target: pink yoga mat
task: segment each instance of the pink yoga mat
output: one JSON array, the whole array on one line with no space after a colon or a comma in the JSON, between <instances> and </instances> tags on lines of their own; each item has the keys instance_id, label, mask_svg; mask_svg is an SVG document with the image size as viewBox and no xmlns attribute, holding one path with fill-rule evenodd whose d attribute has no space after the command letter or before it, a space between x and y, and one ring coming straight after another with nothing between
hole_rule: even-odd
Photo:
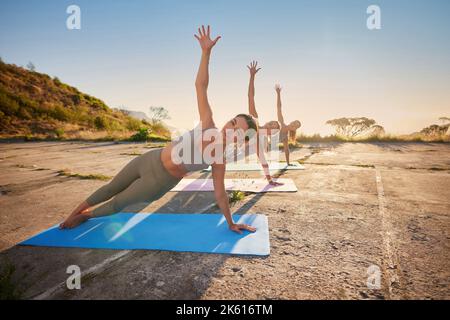
<instances>
[{"instance_id":1,"label":"pink yoga mat","mask_svg":"<svg viewBox=\"0 0 450 320\"><path fill-rule=\"evenodd\" d=\"M225 179L225 189L231 191L237 190L257 193L270 192L296 192L297 188L292 179L277 179L277 181L284 184L280 186L272 186L264 179ZM214 191L213 180L211 179L190 179L184 178L170 191Z\"/></svg>"}]
</instances>

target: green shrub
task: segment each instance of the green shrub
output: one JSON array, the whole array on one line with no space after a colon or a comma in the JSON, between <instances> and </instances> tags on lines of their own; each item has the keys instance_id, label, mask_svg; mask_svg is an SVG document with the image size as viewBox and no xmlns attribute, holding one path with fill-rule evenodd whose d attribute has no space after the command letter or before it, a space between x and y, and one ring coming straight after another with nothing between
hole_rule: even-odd
<instances>
[{"instance_id":1,"label":"green shrub","mask_svg":"<svg viewBox=\"0 0 450 320\"><path fill-rule=\"evenodd\" d=\"M131 131L137 131L141 128L142 122L137 119L131 117L127 117L126 128Z\"/></svg>"},{"instance_id":2,"label":"green shrub","mask_svg":"<svg viewBox=\"0 0 450 320\"><path fill-rule=\"evenodd\" d=\"M74 105L79 105L81 102L81 96L77 94L73 94L75 95L71 95L71 99Z\"/></svg>"},{"instance_id":3,"label":"green shrub","mask_svg":"<svg viewBox=\"0 0 450 320\"><path fill-rule=\"evenodd\" d=\"M54 132L58 138L62 138L63 137L65 133L64 129L60 128L58 128L54 130Z\"/></svg>"},{"instance_id":4,"label":"green shrub","mask_svg":"<svg viewBox=\"0 0 450 320\"><path fill-rule=\"evenodd\" d=\"M5 115L9 115L12 116L16 115L19 110L20 107L16 100L10 98L5 92L1 91L0 92L0 111L2 111Z\"/></svg>"},{"instance_id":5,"label":"green shrub","mask_svg":"<svg viewBox=\"0 0 450 320\"><path fill-rule=\"evenodd\" d=\"M123 131L124 128L123 127L118 121L111 119L107 119L108 123L107 130L112 131Z\"/></svg>"},{"instance_id":6,"label":"green shrub","mask_svg":"<svg viewBox=\"0 0 450 320\"><path fill-rule=\"evenodd\" d=\"M233 204L242 200L245 198L245 193L241 191L233 190L235 191L230 192L229 195L229 203L232 204Z\"/></svg>"},{"instance_id":7,"label":"green shrub","mask_svg":"<svg viewBox=\"0 0 450 320\"><path fill-rule=\"evenodd\" d=\"M17 116L22 119L29 120L33 118L33 117L27 109L23 107L20 107L19 111L18 112Z\"/></svg>"},{"instance_id":8,"label":"green shrub","mask_svg":"<svg viewBox=\"0 0 450 320\"><path fill-rule=\"evenodd\" d=\"M136 133L132 136L131 136L130 140L133 141L148 141L149 139L149 133L147 128L140 128L137 133Z\"/></svg>"},{"instance_id":9,"label":"green shrub","mask_svg":"<svg viewBox=\"0 0 450 320\"><path fill-rule=\"evenodd\" d=\"M52 110L51 117L57 120L63 121L67 121L71 119L71 114L70 110L59 105L55 105L57 106Z\"/></svg>"},{"instance_id":10,"label":"green shrub","mask_svg":"<svg viewBox=\"0 0 450 320\"><path fill-rule=\"evenodd\" d=\"M103 116L97 116L94 121L94 123L95 127L99 130L103 130L108 129L108 123L107 119Z\"/></svg>"},{"instance_id":11,"label":"green shrub","mask_svg":"<svg viewBox=\"0 0 450 320\"><path fill-rule=\"evenodd\" d=\"M93 108L100 110L108 111L110 109L102 102L97 100L93 100L92 105Z\"/></svg>"},{"instance_id":12,"label":"green shrub","mask_svg":"<svg viewBox=\"0 0 450 320\"><path fill-rule=\"evenodd\" d=\"M72 120L76 123L80 124L84 124L88 123L88 118L90 118L88 114L88 108L85 106L77 106L72 112ZM92 120L92 124L93 126L93 121L95 120Z\"/></svg>"},{"instance_id":13,"label":"green shrub","mask_svg":"<svg viewBox=\"0 0 450 320\"><path fill-rule=\"evenodd\" d=\"M21 109L23 108L27 110L26 114L30 115L32 118L35 113L40 113L38 112L42 109L40 107L39 109L39 104L35 101L26 97L19 95L18 95L14 97L14 98L21 107ZM20 109L19 112L18 116L20 117Z\"/></svg>"},{"instance_id":14,"label":"green shrub","mask_svg":"<svg viewBox=\"0 0 450 320\"><path fill-rule=\"evenodd\" d=\"M0 112L0 124L9 125L11 120L11 117L6 115L1 111Z\"/></svg>"}]
</instances>

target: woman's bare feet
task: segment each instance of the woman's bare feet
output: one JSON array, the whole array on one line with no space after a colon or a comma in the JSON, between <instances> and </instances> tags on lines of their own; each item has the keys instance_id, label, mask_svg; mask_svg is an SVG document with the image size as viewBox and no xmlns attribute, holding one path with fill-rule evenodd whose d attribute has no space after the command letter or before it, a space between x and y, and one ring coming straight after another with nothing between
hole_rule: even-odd
<instances>
[{"instance_id":1,"label":"woman's bare feet","mask_svg":"<svg viewBox=\"0 0 450 320\"><path fill-rule=\"evenodd\" d=\"M70 215L64 222L60 224L60 229L69 229L74 228L83 223L91 218L92 218L91 212L87 209L75 215Z\"/></svg>"}]
</instances>

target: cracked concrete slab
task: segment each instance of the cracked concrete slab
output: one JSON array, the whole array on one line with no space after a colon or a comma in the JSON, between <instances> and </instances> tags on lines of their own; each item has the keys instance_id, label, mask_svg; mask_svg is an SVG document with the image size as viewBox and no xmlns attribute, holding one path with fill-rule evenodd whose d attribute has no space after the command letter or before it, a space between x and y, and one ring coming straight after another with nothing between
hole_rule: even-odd
<instances>
[{"instance_id":1,"label":"cracked concrete slab","mask_svg":"<svg viewBox=\"0 0 450 320\"><path fill-rule=\"evenodd\" d=\"M107 182L98 180L84 180L57 175L59 170L66 169L76 173L113 176L134 156L149 150L144 143L28 142L28 143L0 143L0 265L12 264L15 268L12 281L21 290L23 298L70 299L406 299L450 299L450 234L450 200L448 196L450 185L450 146L446 144L424 143L327 143L307 144L293 152L291 158L303 162L307 170L280 172L280 177L294 179L299 191L293 194L247 194L243 200L234 204L233 211L237 213L263 213L269 217L271 255L265 258L238 257L225 255L155 251L127 251L29 247L16 245L21 241L59 222L88 195ZM218 212L212 192L169 193L156 202L131 205L126 211L179 213ZM63 285L68 277L67 266L77 264L84 272L80 290L69 290ZM367 270L372 265L381 269L381 289L375 290L367 287ZM260 178L260 172L228 172L228 178ZM190 177L209 178L209 173L198 173Z\"/></svg>"}]
</instances>

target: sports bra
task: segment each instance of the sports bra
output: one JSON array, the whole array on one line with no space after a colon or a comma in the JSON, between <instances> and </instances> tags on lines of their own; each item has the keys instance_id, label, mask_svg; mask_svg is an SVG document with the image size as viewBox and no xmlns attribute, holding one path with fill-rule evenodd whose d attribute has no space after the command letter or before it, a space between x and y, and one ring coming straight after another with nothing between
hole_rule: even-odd
<instances>
[{"instance_id":1,"label":"sports bra","mask_svg":"<svg viewBox=\"0 0 450 320\"><path fill-rule=\"evenodd\" d=\"M288 131L284 131L280 130L279 135L280 142L285 142L283 141L288 140Z\"/></svg>"},{"instance_id":2,"label":"sports bra","mask_svg":"<svg viewBox=\"0 0 450 320\"><path fill-rule=\"evenodd\" d=\"M201 171L208 168L211 164L206 161L203 157L203 153L200 147L202 142L203 136L204 131L210 129L218 129L216 128L207 128L200 131L197 127L180 136L174 141L173 150L175 150L175 155L178 157L177 162L181 162L187 172ZM186 160L183 156L186 149L190 152L190 156Z\"/></svg>"}]
</instances>

